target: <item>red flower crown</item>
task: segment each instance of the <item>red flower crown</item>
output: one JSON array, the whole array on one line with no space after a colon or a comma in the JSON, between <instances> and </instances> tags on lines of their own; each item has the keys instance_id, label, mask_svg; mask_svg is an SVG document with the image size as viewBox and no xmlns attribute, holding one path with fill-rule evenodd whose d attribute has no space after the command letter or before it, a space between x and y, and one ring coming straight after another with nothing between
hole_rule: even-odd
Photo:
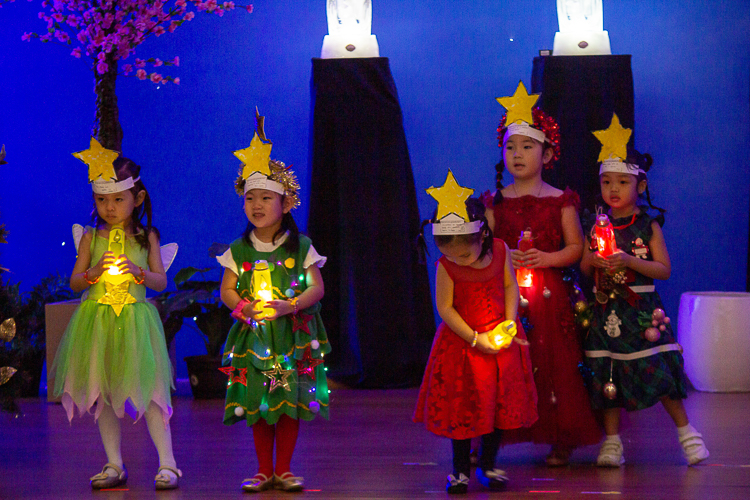
<instances>
[{"instance_id":1,"label":"red flower crown","mask_svg":"<svg viewBox=\"0 0 750 500\"><path fill-rule=\"evenodd\" d=\"M559 160L560 156L560 131L559 126L555 119L547 114L539 108L537 107L532 109L532 114L534 122L532 126L536 129L544 132L546 140L550 144L553 149L553 157L551 161L543 166L544 168L551 169L555 161ZM506 125L507 113L503 115L497 130L498 134L499 147L503 147L503 141L506 130Z\"/></svg>"}]
</instances>

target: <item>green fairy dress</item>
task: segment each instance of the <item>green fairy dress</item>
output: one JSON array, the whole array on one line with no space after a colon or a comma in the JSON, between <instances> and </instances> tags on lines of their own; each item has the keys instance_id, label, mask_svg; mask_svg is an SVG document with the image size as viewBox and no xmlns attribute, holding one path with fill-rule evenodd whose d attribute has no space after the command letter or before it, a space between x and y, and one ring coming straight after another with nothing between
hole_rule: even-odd
<instances>
[{"instance_id":1,"label":"green fairy dress","mask_svg":"<svg viewBox=\"0 0 750 500\"><path fill-rule=\"evenodd\" d=\"M152 401L161 408L166 424L172 414L170 389L174 387L172 380L172 371L162 325L156 308L145 300L146 286L130 282L128 291L136 303L125 304L118 316L111 305L97 302L107 293L105 281L101 279L88 289L82 298L81 304L73 315L61 340L52 369L55 374L54 394L61 398L69 420L73 419L74 407L78 408L80 415L91 410L96 403L95 418L98 418L105 404L111 405L116 415L121 418L127 413L135 419L141 418ZM132 262L144 269L148 269L148 251L137 243L132 236L125 240L125 253ZM97 263L108 248L108 239L96 234L95 228L87 227L86 231L93 232L91 244L91 263Z\"/></svg>"},{"instance_id":2,"label":"green fairy dress","mask_svg":"<svg viewBox=\"0 0 750 500\"><path fill-rule=\"evenodd\" d=\"M331 350L319 312L322 306L317 303L295 315L286 315L252 328L244 322L237 321L229 332L224 351L222 369L228 376L224 423L230 425L244 420L249 427L261 418L274 425L283 413L294 419L312 420L318 414L328 419L328 391L323 356ZM253 267L257 261L267 261L270 271L274 300L288 300L301 294L306 288L305 269L311 265L322 267L326 260L315 252L310 239L300 234L299 250L293 255L281 246L287 237L283 236L273 244L261 242L251 233L252 246L242 239L234 241L227 252L216 259L225 267L238 275L237 293L243 298L251 300Z\"/></svg>"}]
</instances>

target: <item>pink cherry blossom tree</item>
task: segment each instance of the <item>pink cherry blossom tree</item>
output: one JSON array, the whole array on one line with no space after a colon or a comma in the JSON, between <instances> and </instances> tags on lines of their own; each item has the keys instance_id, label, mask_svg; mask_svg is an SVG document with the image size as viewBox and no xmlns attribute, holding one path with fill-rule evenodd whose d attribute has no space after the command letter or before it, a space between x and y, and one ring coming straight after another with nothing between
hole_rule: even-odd
<instances>
[{"instance_id":1,"label":"pink cherry blossom tree","mask_svg":"<svg viewBox=\"0 0 750 500\"><path fill-rule=\"evenodd\" d=\"M164 61L158 58L135 58L136 48L152 35L157 37L173 32L184 23L193 19L198 12L221 16L237 7L244 8L248 13L253 11L252 5L240 6L231 1L203 0L44 0L40 3L43 9L38 15L39 19L46 23L46 31L42 34L31 32L24 33L22 39L28 41L35 38L46 43L56 43L72 48L70 54L77 58L90 58L95 79L96 113L92 134L106 149L121 150L122 137L115 86L118 75L132 75L139 79L159 84L171 83L180 84L180 78L162 75L163 67L179 67L179 57ZM120 69L119 62L134 57L134 62L125 64ZM16 0L0 0L0 4L12 2ZM146 71L150 65L152 72Z\"/></svg>"}]
</instances>

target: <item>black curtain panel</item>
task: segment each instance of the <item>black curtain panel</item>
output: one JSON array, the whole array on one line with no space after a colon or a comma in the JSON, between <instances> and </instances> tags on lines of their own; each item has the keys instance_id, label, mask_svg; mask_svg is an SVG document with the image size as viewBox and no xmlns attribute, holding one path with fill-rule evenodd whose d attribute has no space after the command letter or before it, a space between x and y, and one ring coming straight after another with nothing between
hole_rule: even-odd
<instances>
[{"instance_id":1,"label":"black curtain panel","mask_svg":"<svg viewBox=\"0 0 750 500\"><path fill-rule=\"evenodd\" d=\"M538 106L557 120L560 126L561 138L561 157L553 170L544 174L545 180L560 189L569 186L581 196L582 208L592 210L600 195L597 159L602 145L591 132L609 128L613 113L617 114L622 126L633 130L629 145L635 144L634 113L634 94L630 55L612 55L608 56L546 56L533 58L532 93L541 93Z\"/></svg>"},{"instance_id":2,"label":"black curtain panel","mask_svg":"<svg viewBox=\"0 0 750 500\"><path fill-rule=\"evenodd\" d=\"M308 231L317 250L329 259L321 271L326 289L322 314L333 350L326 358L329 377L352 386L371 388L413 387L420 383L435 329L427 267L419 263L415 244L420 222L413 176L398 96L387 58L343 59L316 59L312 61L311 102L311 192Z\"/></svg>"}]
</instances>

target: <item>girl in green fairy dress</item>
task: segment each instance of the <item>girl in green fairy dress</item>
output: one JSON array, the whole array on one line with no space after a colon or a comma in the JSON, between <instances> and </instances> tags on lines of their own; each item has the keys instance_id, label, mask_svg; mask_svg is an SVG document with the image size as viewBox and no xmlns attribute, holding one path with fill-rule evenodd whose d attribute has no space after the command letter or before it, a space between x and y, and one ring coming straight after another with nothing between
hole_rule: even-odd
<instances>
[{"instance_id":1,"label":"girl in green fairy dress","mask_svg":"<svg viewBox=\"0 0 750 500\"><path fill-rule=\"evenodd\" d=\"M249 223L242 237L234 241L226 252L217 259L224 268L220 297L237 321L229 332L224 351L224 371L229 377L223 423L229 425L242 421L252 428L259 469L256 475L242 482L242 491L257 492L275 487L287 491L303 490L303 479L289 471L301 420L311 420L318 414L328 419L328 392L323 357L331 349L319 314L324 287L319 268L327 261L315 251L309 238L300 234L290 212L299 205L298 184L295 175L282 163L270 159L270 144L263 144L256 134L250 147L234 154L244 162L242 174L236 182L237 193L244 197L244 211ZM275 467L273 461L274 442L276 450Z\"/></svg>"}]
</instances>

